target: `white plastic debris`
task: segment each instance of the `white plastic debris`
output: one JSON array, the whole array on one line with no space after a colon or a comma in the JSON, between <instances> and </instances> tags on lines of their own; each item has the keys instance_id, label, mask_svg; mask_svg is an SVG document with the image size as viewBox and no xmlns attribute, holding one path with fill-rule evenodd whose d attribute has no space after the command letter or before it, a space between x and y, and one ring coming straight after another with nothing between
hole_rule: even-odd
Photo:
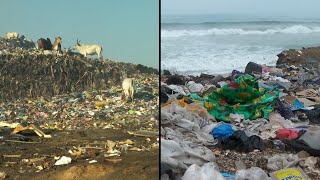
<instances>
[{"instance_id":1,"label":"white plastic debris","mask_svg":"<svg viewBox=\"0 0 320 180\"><path fill-rule=\"evenodd\" d=\"M238 170L236 173L236 180L268 180L270 179L266 173L265 171L260 168L256 167L251 167L251 168L244 170L246 169Z\"/></svg>"},{"instance_id":2,"label":"white plastic debris","mask_svg":"<svg viewBox=\"0 0 320 180\"><path fill-rule=\"evenodd\" d=\"M200 167L196 164L194 164L190 166L182 177L182 180L192 180L196 179L201 180L223 180L225 179L219 171L218 167L215 163L211 162L207 163L206 163L201 167Z\"/></svg>"},{"instance_id":3,"label":"white plastic debris","mask_svg":"<svg viewBox=\"0 0 320 180\"><path fill-rule=\"evenodd\" d=\"M204 88L202 84L198 83L196 83L193 81L189 81L187 84L187 86L189 90L191 93L195 93L200 92Z\"/></svg>"},{"instance_id":4,"label":"white plastic debris","mask_svg":"<svg viewBox=\"0 0 320 180\"><path fill-rule=\"evenodd\" d=\"M184 95L185 97L186 94L181 86L173 85L169 85L168 87L179 94Z\"/></svg>"},{"instance_id":5,"label":"white plastic debris","mask_svg":"<svg viewBox=\"0 0 320 180\"><path fill-rule=\"evenodd\" d=\"M4 171L0 171L0 179L4 179L8 176L7 175Z\"/></svg>"},{"instance_id":6,"label":"white plastic debris","mask_svg":"<svg viewBox=\"0 0 320 180\"><path fill-rule=\"evenodd\" d=\"M216 83L220 85L220 87L222 87L227 84L228 84L228 83L224 81L219 81L221 82Z\"/></svg>"},{"instance_id":7,"label":"white plastic debris","mask_svg":"<svg viewBox=\"0 0 320 180\"><path fill-rule=\"evenodd\" d=\"M88 162L90 163L90 164L98 162L96 160L92 160Z\"/></svg>"},{"instance_id":8,"label":"white plastic debris","mask_svg":"<svg viewBox=\"0 0 320 180\"><path fill-rule=\"evenodd\" d=\"M291 167L298 163L301 159L295 154L278 154L273 156L269 158L268 157L268 161L267 168L270 170L275 171Z\"/></svg>"},{"instance_id":9,"label":"white plastic debris","mask_svg":"<svg viewBox=\"0 0 320 180\"><path fill-rule=\"evenodd\" d=\"M72 159L69 157L63 156L57 161L56 162L54 165L65 165L71 163Z\"/></svg>"},{"instance_id":10,"label":"white plastic debris","mask_svg":"<svg viewBox=\"0 0 320 180\"><path fill-rule=\"evenodd\" d=\"M55 155L54 160L59 160L60 158L60 156L56 156Z\"/></svg>"}]
</instances>

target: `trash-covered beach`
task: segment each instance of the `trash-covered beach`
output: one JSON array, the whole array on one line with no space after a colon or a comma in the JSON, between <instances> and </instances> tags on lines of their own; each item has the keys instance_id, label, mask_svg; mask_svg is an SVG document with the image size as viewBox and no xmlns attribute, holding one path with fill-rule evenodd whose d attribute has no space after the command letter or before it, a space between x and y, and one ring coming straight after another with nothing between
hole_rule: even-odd
<instances>
[{"instance_id":1,"label":"trash-covered beach","mask_svg":"<svg viewBox=\"0 0 320 180\"><path fill-rule=\"evenodd\" d=\"M320 47L313 48L291 49L281 52L276 66L268 66L251 62L247 64L244 71L236 69L226 75L203 74L199 76L181 75L165 70L161 73L161 91L160 95L161 103L161 179L180 179L184 180L199 179L205 180L214 179L260 180L275 179L320 179L320 163L319 159L320 151L319 140L320 124L320 100L319 57Z\"/></svg>"},{"instance_id":2,"label":"trash-covered beach","mask_svg":"<svg viewBox=\"0 0 320 180\"><path fill-rule=\"evenodd\" d=\"M13 179L125 179L158 179L159 171L158 165L159 161L159 107L158 92L159 86L158 71L140 64L136 65L108 60L99 60L84 57L80 54L66 50L62 53L57 53L35 49L33 41L22 38L12 39L0 38L0 174L0 178ZM130 77L135 78L135 88L134 101L127 102L123 101L121 83L124 77Z\"/></svg>"}]
</instances>

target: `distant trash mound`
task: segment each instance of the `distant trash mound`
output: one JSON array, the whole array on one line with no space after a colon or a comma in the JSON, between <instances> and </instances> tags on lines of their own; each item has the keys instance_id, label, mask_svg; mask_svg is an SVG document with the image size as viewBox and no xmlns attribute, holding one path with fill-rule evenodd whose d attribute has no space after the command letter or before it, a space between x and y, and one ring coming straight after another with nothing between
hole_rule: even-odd
<instances>
[{"instance_id":1,"label":"distant trash mound","mask_svg":"<svg viewBox=\"0 0 320 180\"><path fill-rule=\"evenodd\" d=\"M0 50L5 49L12 50L17 48L28 49L35 49L35 43L31 40L26 39L24 35L21 36L21 37L14 39L10 39L0 38Z\"/></svg>"},{"instance_id":2,"label":"distant trash mound","mask_svg":"<svg viewBox=\"0 0 320 180\"><path fill-rule=\"evenodd\" d=\"M116 62L108 60L106 61L101 61L91 60L76 54L67 54L61 55L49 54L45 54L41 51L34 49L29 49L25 42L23 42L21 48L16 48L16 41L3 39L1 37L0 42L0 101L12 100L13 99L23 98L50 97L56 95L79 92L86 91L107 89L114 85L119 85L123 76L139 76L139 73L152 73L157 74L158 70L149 67L127 63Z\"/></svg>"}]
</instances>

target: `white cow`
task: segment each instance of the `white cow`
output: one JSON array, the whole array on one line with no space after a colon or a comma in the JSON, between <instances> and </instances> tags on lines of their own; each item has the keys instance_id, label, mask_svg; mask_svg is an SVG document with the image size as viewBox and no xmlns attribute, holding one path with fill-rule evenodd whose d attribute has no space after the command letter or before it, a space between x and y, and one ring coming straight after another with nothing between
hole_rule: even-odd
<instances>
[{"instance_id":1,"label":"white cow","mask_svg":"<svg viewBox=\"0 0 320 180\"><path fill-rule=\"evenodd\" d=\"M7 32L6 35L7 39L15 39L19 37L19 33L17 32Z\"/></svg>"},{"instance_id":2,"label":"white cow","mask_svg":"<svg viewBox=\"0 0 320 180\"><path fill-rule=\"evenodd\" d=\"M123 81L122 86L126 100L127 102L130 96L133 103L134 98L133 98L134 96L134 78L125 78Z\"/></svg>"},{"instance_id":3,"label":"white cow","mask_svg":"<svg viewBox=\"0 0 320 180\"><path fill-rule=\"evenodd\" d=\"M80 53L86 57L88 56L86 55L93 55L97 54L99 58L103 57L101 56L102 52L102 47L99 45L82 45L81 46L80 41L79 42L77 38L77 42L74 48L75 49L77 49Z\"/></svg>"}]
</instances>

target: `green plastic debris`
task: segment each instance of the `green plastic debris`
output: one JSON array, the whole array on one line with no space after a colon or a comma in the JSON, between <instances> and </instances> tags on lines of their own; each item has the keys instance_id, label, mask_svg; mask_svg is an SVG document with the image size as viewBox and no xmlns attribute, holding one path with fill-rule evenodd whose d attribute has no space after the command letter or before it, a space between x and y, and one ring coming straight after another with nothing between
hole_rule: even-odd
<instances>
[{"instance_id":1,"label":"green plastic debris","mask_svg":"<svg viewBox=\"0 0 320 180\"><path fill-rule=\"evenodd\" d=\"M189 95L189 99L190 98L194 100L205 101L204 99L197 94L195 93L193 93Z\"/></svg>"},{"instance_id":2,"label":"green plastic debris","mask_svg":"<svg viewBox=\"0 0 320 180\"><path fill-rule=\"evenodd\" d=\"M131 115L134 114L135 111L131 109L127 112Z\"/></svg>"},{"instance_id":3,"label":"green plastic debris","mask_svg":"<svg viewBox=\"0 0 320 180\"><path fill-rule=\"evenodd\" d=\"M225 85L221 88L216 89L206 98L205 106L210 114L214 116L217 120L221 120L227 122L231 121L230 114L244 114L244 119L256 119L261 117L268 118L268 114L273 111L272 105L274 105L275 101L279 96L279 92L277 88L259 88L257 80L256 82L253 76L247 75L242 75L233 82Z\"/></svg>"}]
</instances>

